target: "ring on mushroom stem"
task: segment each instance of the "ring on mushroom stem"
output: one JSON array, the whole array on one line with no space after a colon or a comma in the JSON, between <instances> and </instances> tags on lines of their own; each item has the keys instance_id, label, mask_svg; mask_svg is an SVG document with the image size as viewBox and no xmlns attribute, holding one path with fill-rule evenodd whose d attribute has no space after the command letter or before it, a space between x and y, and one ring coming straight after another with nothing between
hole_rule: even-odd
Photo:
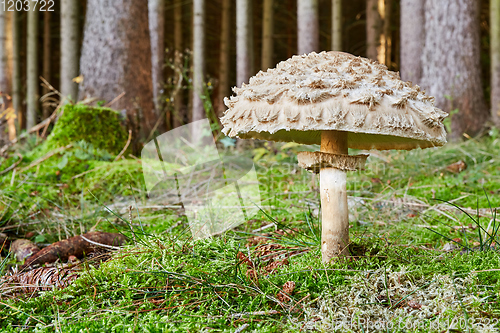
<instances>
[{"instance_id":1,"label":"ring on mushroom stem","mask_svg":"<svg viewBox=\"0 0 500 333\"><path fill-rule=\"evenodd\" d=\"M388 71L387 67L374 61L344 53L331 51L292 57L265 72L259 72L240 88L233 88L236 95L224 100L228 109L220 120L224 126L222 132L231 137L247 138L321 145L320 152L302 152L298 154L299 166L316 173L320 172L320 183L322 215L322 240L321 245L323 261L328 263L333 257L349 255L349 228L346 183L346 171L362 169L368 155L348 156L348 148L381 150L426 148L445 145L446 137L443 121L448 114L433 106L434 98L426 95L419 87L400 80L398 73Z\"/></svg>"}]
</instances>

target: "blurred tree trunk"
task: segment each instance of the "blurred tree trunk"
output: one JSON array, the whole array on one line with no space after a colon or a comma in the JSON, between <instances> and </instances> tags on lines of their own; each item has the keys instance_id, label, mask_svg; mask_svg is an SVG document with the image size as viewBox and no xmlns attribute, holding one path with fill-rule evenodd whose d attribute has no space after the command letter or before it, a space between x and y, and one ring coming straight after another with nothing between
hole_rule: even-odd
<instances>
[{"instance_id":1,"label":"blurred tree trunk","mask_svg":"<svg viewBox=\"0 0 500 333\"><path fill-rule=\"evenodd\" d=\"M500 128L500 0L490 0L490 45L491 67L491 113L492 119L495 125Z\"/></svg>"},{"instance_id":2,"label":"blurred tree trunk","mask_svg":"<svg viewBox=\"0 0 500 333\"><path fill-rule=\"evenodd\" d=\"M52 82L51 77L51 38L50 23L51 11L43 11L43 21L44 25L43 34L43 56L42 77L50 83ZM50 110L49 101L45 100L47 101L43 101L42 107L43 117L45 119L50 116ZM49 93L49 89L44 85L42 90L42 94L45 95Z\"/></svg>"},{"instance_id":3,"label":"blurred tree trunk","mask_svg":"<svg viewBox=\"0 0 500 333\"><path fill-rule=\"evenodd\" d=\"M174 65L175 77L174 81L175 87L175 91L173 96L174 100L173 127L175 128L184 124L185 120L185 108L183 100L183 91L181 87L183 80L183 50L183 30L182 21L183 13L182 8L183 4L183 0L175 0L174 5L174 47L175 51L174 58Z\"/></svg>"},{"instance_id":4,"label":"blurred tree trunk","mask_svg":"<svg viewBox=\"0 0 500 333\"><path fill-rule=\"evenodd\" d=\"M27 13L27 73L26 81L27 91L26 101L27 105L27 114L26 125L28 130L29 129L37 124L37 113L39 96L38 93L39 82L38 71L38 10L30 10Z\"/></svg>"},{"instance_id":5,"label":"blurred tree trunk","mask_svg":"<svg viewBox=\"0 0 500 333\"><path fill-rule=\"evenodd\" d=\"M428 93L436 98L436 106L448 112L457 109L458 113L452 116L452 132L451 139L456 140L462 138L462 134L475 135L481 130L489 115L482 91L480 64L479 1L473 0L456 0L452 1L434 0L426 0L425 9L425 40L422 58L422 86Z\"/></svg>"},{"instance_id":6,"label":"blurred tree trunk","mask_svg":"<svg viewBox=\"0 0 500 333\"><path fill-rule=\"evenodd\" d=\"M204 89L204 82L205 50L204 46L205 38L204 30L205 20L205 7L204 9L205 1L203 0L194 0L193 3L193 83L192 116L192 121L194 122L206 118L203 102ZM192 131L195 139L199 137L199 128L193 128Z\"/></svg>"},{"instance_id":7,"label":"blurred tree trunk","mask_svg":"<svg viewBox=\"0 0 500 333\"><path fill-rule=\"evenodd\" d=\"M318 9L318 0L297 0L297 24L298 54L305 54L314 51L319 51L319 32Z\"/></svg>"},{"instance_id":8,"label":"blurred tree trunk","mask_svg":"<svg viewBox=\"0 0 500 333\"><path fill-rule=\"evenodd\" d=\"M79 0L61 0L61 40L60 49L61 53L60 68L60 91L63 96L72 100L76 101L78 97L78 84L72 80L79 75L79 27L78 22L79 4ZM98 34L102 37L102 31ZM94 60L98 62L100 60L96 59Z\"/></svg>"},{"instance_id":9,"label":"blurred tree trunk","mask_svg":"<svg viewBox=\"0 0 500 333\"><path fill-rule=\"evenodd\" d=\"M162 133L166 130L164 121L165 117L163 113L164 104L161 98L161 92L164 81L163 71L165 50L164 41L164 32L165 28L164 13L164 0L148 0L148 9L149 29L151 45L151 52L153 92L156 115L157 118L162 118L159 128Z\"/></svg>"},{"instance_id":10,"label":"blurred tree trunk","mask_svg":"<svg viewBox=\"0 0 500 333\"><path fill-rule=\"evenodd\" d=\"M367 49L366 53L367 57L371 59L376 60L381 63L385 63L385 41L383 38L383 15L385 15L384 0L367 0L366 16L367 42Z\"/></svg>"},{"instance_id":11,"label":"blurred tree trunk","mask_svg":"<svg viewBox=\"0 0 500 333\"><path fill-rule=\"evenodd\" d=\"M217 112L217 116L221 117L226 109L226 108L223 102L224 98L230 95L229 73L230 63L230 36L231 0L222 0L221 34L220 41L219 64L219 78Z\"/></svg>"},{"instance_id":12,"label":"blurred tree trunk","mask_svg":"<svg viewBox=\"0 0 500 333\"><path fill-rule=\"evenodd\" d=\"M424 8L425 0L401 0L401 20L400 28L401 50L401 57L400 70L402 79L406 81L412 81L413 83L420 84L422 73L422 68L421 57L423 49L425 36L425 31L424 27L425 23L424 14Z\"/></svg>"},{"instance_id":13,"label":"blurred tree trunk","mask_svg":"<svg viewBox=\"0 0 500 333\"><path fill-rule=\"evenodd\" d=\"M149 35L148 13L142 0L116 0L112 1L88 0L81 59L80 63L81 73L84 78L79 90L80 98L95 97L110 102L124 92L126 94L114 102L111 106L116 109L126 109L130 126L133 131L135 149L139 148L138 143L140 138L146 139L149 135L155 124L151 67L151 51Z\"/></svg>"},{"instance_id":14,"label":"blurred tree trunk","mask_svg":"<svg viewBox=\"0 0 500 333\"><path fill-rule=\"evenodd\" d=\"M385 58L384 57L384 62L390 69L392 62L392 29L391 25L392 21L392 14L393 0L385 0L384 7L383 28L383 32L381 40L381 43L384 43L383 49Z\"/></svg>"},{"instance_id":15,"label":"blurred tree trunk","mask_svg":"<svg viewBox=\"0 0 500 333\"><path fill-rule=\"evenodd\" d=\"M13 12L3 11L3 9L0 5L0 92L7 94L11 94L12 86L12 16Z\"/></svg>"},{"instance_id":16,"label":"blurred tree trunk","mask_svg":"<svg viewBox=\"0 0 500 333\"><path fill-rule=\"evenodd\" d=\"M248 18L248 34L249 66L249 77L251 77L255 72L255 49L254 44L255 46L254 39L254 26L253 22L254 18L253 16L254 10L254 5L255 1L249 1L248 12L247 16Z\"/></svg>"},{"instance_id":17,"label":"blurred tree trunk","mask_svg":"<svg viewBox=\"0 0 500 333\"><path fill-rule=\"evenodd\" d=\"M21 85L20 42L21 38L19 20L20 13L14 10L12 17L12 28L13 60L12 65L13 69L12 86L12 105L14 109L16 118L16 127L19 132L22 125L21 112Z\"/></svg>"},{"instance_id":18,"label":"blurred tree trunk","mask_svg":"<svg viewBox=\"0 0 500 333\"><path fill-rule=\"evenodd\" d=\"M262 44L261 65L261 69L265 71L266 70L273 67L274 63L273 62L273 26L274 22L273 17L273 0L264 0L263 7L262 37Z\"/></svg>"},{"instance_id":19,"label":"blurred tree trunk","mask_svg":"<svg viewBox=\"0 0 500 333\"><path fill-rule=\"evenodd\" d=\"M9 112L8 109L12 107L12 83L13 49L12 29L13 17L13 12L3 11L3 8L0 8L0 98L4 107L0 109L0 113L7 111L0 120L0 122L6 124L8 129L8 139L12 140L16 137L15 120L15 112ZM4 139L5 132L3 128L5 126L0 126L0 136Z\"/></svg>"},{"instance_id":20,"label":"blurred tree trunk","mask_svg":"<svg viewBox=\"0 0 500 333\"><path fill-rule=\"evenodd\" d=\"M250 51L251 53L250 44L250 34L249 11L250 5L249 0L236 0L236 47L237 59L236 72L237 80L236 85L240 87L242 83L247 83L250 76Z\"/></svg>"},{"instance_id":21,"label":"blurred tree trunk","mask_svg":"<svg viewBox=\"0 0 500 333\"><path fill-rule=\"evenodd\" d=\"M342 0L332 0L332 16L331 21L332 19L331 30L331 49L334 51L342 51Z\"/></svg>"}]
</instances>

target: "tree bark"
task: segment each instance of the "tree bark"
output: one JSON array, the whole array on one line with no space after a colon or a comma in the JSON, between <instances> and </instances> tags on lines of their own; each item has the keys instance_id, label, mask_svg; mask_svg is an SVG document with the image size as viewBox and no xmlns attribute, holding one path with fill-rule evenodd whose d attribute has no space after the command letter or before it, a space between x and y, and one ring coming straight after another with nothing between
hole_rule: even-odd
<instances>
[{"instance_id":1,"label":"tree bark","mask_svg":"<svg viewBox=\"0 0 500 333\"><path fill-rule=\"evenodd\" d=\"M273 26L274 22L273 15L274 14L273 7L273 0L264 0L263 7L262 37L262 44L261 65L261 69L265 71L266 70L273 67L273 32L274 34Z\"/></svg>"},{"instance_id":2,"label":"tree bark","mask_svg":"<svg viewBox=\"0 0 500 333\"><path fill-rule=\"evenodd\" d=\"M318 0L297 0L297 26L298 30L297 34L298 38L298 54L305 54L319 50L319 32L318 9Z\"/></svg>"},{"instance_id":3,"label":"tree bark","mask_svg":"<svg viewBox=\"0 0 500 333\"><path fill-rule=\"evenodd\" d=\"M500 0L490 0L490 45L491 67L491 114L493 122L496 126L500 128Z\"/></svg>"},{"instance_id":4,"label":"tree bark","mask_svg":"<svg viewBox=\"0 0 500 333\"><path fill-rule=\"evenodd\" d=\"M36 125L39 95L38 90L39 85L38 68L38 45L37 41L38 35L38 10L30 10L27 14L27 75L26 79L27 93L26 99L27 105L27 114L26 125L28 129Z\"/></svg>"},{"instance_id":5,"label":"tree bark","mask_svg":"<svg viewBox=\"0 0 500 333\"><path fill-rule=\"evenodd\" d=\"M174 5L174 46L175 52L174 59L175 77L174 81L175 87L175 91L173 96L174 100L173 127L175 128L184 124L185 120L185 108L183 100L183 93L181 86L183 79L182 72L184 64L183 63L183 37L182 16L183 18L182 10L183 0L175 0Z\"/></svg>"},{"instance_id":6,"label":"tree bark","mask_svg":"<svg viewBox=\"0 0 500 333\"><path fill-rule=\"evenodd\" d=\"M331 49L334 51L342 51L342 0L332 0L332 14L331 37Z\"/></svg>"},{"instance_id":7,"label":"tree bark","mask_svg":"<svg viewBox=\"0 0 500 333\"><path fill-rule=\"evenodd\" d=\"M12 12L4 11L2 7L0 7L0 92L10 95L12 90L12 46Z\"/></svg>"},{"instance_id":8,"label":"tree bark","mask_svg":"<svg viewBox=\"0 0 500 333\"><path fill-rule=\"evenodd\" d=\"M51 38L50 23L51 11L44 11L43 14L44 27L43 36L43 56L42 77L49 82L52 82L51 77ZM48 101L44 101L42 105L42 111L44 120L45 119L50 116L50 107ZM45 95L50 92L49 88L44 86L42 90L44 96Z\"/></svg>"},{"instance_id":9,"label":"tree bark","mask_svg":"<svg viewBox=\"0 0 500 333\"><path fill-rule=\"evenodd\" d=\"M164 41L164 33L165 27L164 14L164 0L148 0L149 20L149 28L151 44L152 64L152 70L153 92L156 113L156 117L161 117L163 112L163 106L164 104L161 99L161 92L164 81L163 71L165 50ZM162 124L162 131L166 130ZM164 114L162 118L166 118Z\"/></svg>"},{"instance_id":10,"label":"tree bark","mask_svg":"<svg viewBox=\"0 0 500 333\"><path fill-rule=\"evenodd\" d=\"M448 112L457 109L458 113L452 116L452 140L462 139L462 134L475 135L481 130L489 115L482 92L480 65L479 1L473 0L457 0L453 1L433 0L426 0L425 9L425 44L422 56L423 75L422 80L422 87L427 90L429 94L436 97L436 106Z\"/></svg>"},{"instance_id":11,"label":"tree bark","mask_svg":"<svg viewBox=\"0 0 500 333\"><path fill-rule=\"evenodd\" d=\"M392 12L393 0L385 0L384 6L383 29L383 33L381 43L383 40L384 46L384 62L390 69L392 61L392 29L391 25L392 19Z\"/></svg>"},{"instance_id":12,"label":"tree bark","mask_svg":"<svg viewBox=\"0 0 500 333\"><path fill-rule=\"evenodd\" d=\"M61 52L60 83L60 91L63 96L76 102L78 95L78 84L72 80L79 75L79 33L78 18L79 8L77 0L61 0L61 43L60 48Z\"/></svg>"},{"instance_id":13,"label":"tree bark","mask_svg":"<svg viewBox=\"0 0 500 333\"><path fill-rule=\"evenodd\" d=\"M79 90L80 98L95 97L110 101L125 92L123 97L114 102L113 108L126 110L129 121L134 133L134 143L136 149L139 138L147 138L154 126L157 119L154 114L153 92L151 70L151 52L148 22L148 13L144 6L144 2L140 0L88 0L81 59L80 63L81 73L84 78Z\"/></svg>"},{"instance_id":14,"label":"tree bark","mask_svg":"<svg viewBox=\"0 0 500 333\"><path fill-rule=\"evenodd\" d=\"M236 85L239 86L248 81L250 74L250 56L249 37L250 33L249 20L249 9L250 5L249 0L236 0L236 41L237 65L236 72L237 80Z\"/></svg>"},{"instance_id":15,"label":"tree bark","mask_svg":"<svg viewBox=\"0 0 500 333\"><path fill-rule=\"evenodd\" d=\"M222 0L221 34L219 58L219 77L217 113L218 117L222 116L226 108L223 102L224 98L230 95L229 73L230 65L230 28L231 0Z\"/></svg>"},{"instance_id":16,"label":"tree bark","mask_svg":"<svg viewBox=\"0 0 500 333\"><path fill-rule=\"evenodd\" d=\"M401 57L400 70L402 79L406 81L411 81L419 84L422 76L422 68L421 57L424 45L425 33L424 27L425 23L424 14L424 8L425 0L401 0L401 17L400 21Z\"/></svg>"},{"instance_id":17,"label":"tree bark","mask_svg":"<svg viewBox=\"0 0 500 333\"><path fill-rule=\"evenodd\" d=\"M12 64L13 59L12 52L13 54L12 25L12 12L4 11L0 7L0 96L4 109L0 108L0 112L3 112L10 108L12 103L11 99L12 89ZM3 115L3 116L0 120L3 123L6 118L6 122L9 134L9 140L14 140L16 132L14 125L15 114L8 113ZM1 131L0 136L4 139L5 132L3 126L0 129Z\"/></svg>"},{"instance_id":18,"label":"tree bark","mask_svg":"<svg viewBox=\"0 0 500 333\"><path fill-rule=\"evenodd\" d=\"M381 63L385 63L385 40L383 37L383 16L385 15L384 0L367 0L366 16L367 42L367 49L366 54L368 58L379 61Z\"/></svg>"},{"instance_id":19,"label":"tree bark","mask_svg":"<svg viewBox=\"0 0 500 333\"><path fill-rule=\"evenodd\" d=\"M12 89L12 105L14 109L16 117L16 122L15 126L19 132L21 126L23 125L21 119L21 79L20 56L20 42L21 38L20 34L19 17L20 13L14 10L12 18L12 31L13 53L13 60L12 64L13 68Z\"/></svg>"},{"instance_id":20,"label":"tree bark","mask_svg":"<svg viewBox=\"0 0 500 333\"><path fill-rule=\"evenodd\" d=\"M193 90L192 113L192 121L194 122L206 118L202 97L204 93L203 89L204 81L204 69L205 63L204 59L205 55L205 49L204 45L205 39L204 29L205 21L205 7L204 9L205 1L203 0L194 0L193 3ZM197 131L193 129L193 134L197 135Z\"/></svg>"}]
</instances>

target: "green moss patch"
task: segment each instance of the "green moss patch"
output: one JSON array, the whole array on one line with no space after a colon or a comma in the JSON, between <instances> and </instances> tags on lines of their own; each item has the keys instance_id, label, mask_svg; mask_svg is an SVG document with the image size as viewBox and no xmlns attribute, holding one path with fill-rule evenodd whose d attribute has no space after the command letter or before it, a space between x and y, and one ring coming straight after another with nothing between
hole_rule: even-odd
<instances>
[{"instance_id":1,"label":"green moss patch","mask_svg":"<svg viewBox=\"0 0 500 333\"><path fill-rule=\"evenodd\" d=\"M109 108L99 107L93 107L81 104L68 104L64 106L62 115L58 120L52 132L47 139L46 146L49 148L54 148L64 146L74 142L85 141L92 144L96 148L103 149L113 154L118 154L125 145L128 137L126 132L120 121L120 116L118 112Z\"/></svg>"}]
</instances>

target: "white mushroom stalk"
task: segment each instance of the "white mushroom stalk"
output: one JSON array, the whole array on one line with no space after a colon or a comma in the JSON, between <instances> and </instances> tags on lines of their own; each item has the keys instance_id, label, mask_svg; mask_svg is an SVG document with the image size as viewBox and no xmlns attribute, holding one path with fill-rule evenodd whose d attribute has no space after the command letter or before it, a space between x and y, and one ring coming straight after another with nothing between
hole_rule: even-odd
<instances>
[{"instance_id":1,"label":"white mushroom stalk","mask_svg":"<svg viewBox=\"0 0 500 333\"><path fill-rule=\"evenodd\" d=\"M349 255L349 230L347 190L347 178L346 171L353 171L362 169L368 155L348 156L348 133L339 131L330 130L321 132L321 152L302 152L298 154L298 158L299 166L313 172L320 172L320 189L322 220L322 238L321 242L322 256L324 262L328 262L335 257Z\"/></svg>"},{"instance_id":2,"label":"white mushroom stalk","mask_svg":"<svg viewBox=\"0 0 500 333\"><path fill-rule=\"evenodd\" d=\"M323 261L328 261L335 256L348 255L349 235L348 203L347 196L347 182L346 171L335 167L325 167L320 169L320 187L322 222L322 236L321 245ZM329 131L323 131L321 138L321 152L342 155L348 155L348 149L347 132Z\"/></svg>"},{"instance_id":3,"label":"white mushroom stalk","mask_svg":"<svg viewBox=\"0 0 500 333\"><path fill-rule=\"evenodd\" d=\"M291 141L304 144L321 144L320 152L303 152L298 155L299 165L313 172L320 173L320 183L322 210L322 256L326 263L336 256L349 255L349 228L345 171L361 169L368 155L348 156L348 148L363 149L401 149L406 150L442 146L447 142L443 121L447 114L433 105L434 98L426 95L418 86L400 80L398 73L388 71L387 67L371 60L340 52L313 52L307 55L295 56L278 64L276 68L261 72L251 78L248 85L243 84L241 88L233 88L236 95L224 100L228 109L220 120L224 126L222 132L231 137L250 138L286 142Z\"/></svg>"}]
</instances>

